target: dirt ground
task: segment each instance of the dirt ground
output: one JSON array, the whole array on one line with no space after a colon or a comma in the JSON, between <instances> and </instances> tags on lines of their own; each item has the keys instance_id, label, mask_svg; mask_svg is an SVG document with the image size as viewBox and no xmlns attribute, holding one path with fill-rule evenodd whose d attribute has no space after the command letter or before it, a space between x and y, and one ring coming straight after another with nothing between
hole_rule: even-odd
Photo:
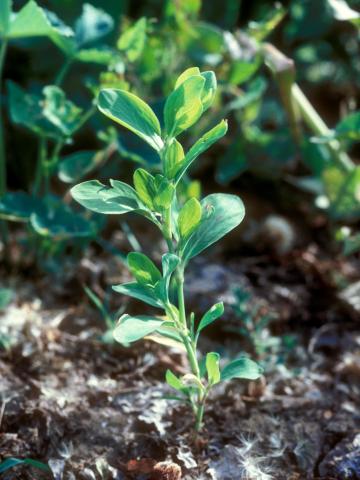
<instances>
[{"instance_id":1,"label":"dirt ground","mask_svg":"<svg viewBox=\"0 0 360 480\"><path fill-rule=\"evenodd\" d=\"M267 252L260 255L245 250L241 257L219 250L193 263L189 270L186 296L191 308L198 314L220 299L226 303L226 313L223 319L207 333L200 346L203 351L219 350L224 356L234 357L243 351L253 354L250 344L238 333L240 321L228 304L233 304L233 286L239 286L250 294L251 304L274 316L264 334L267 339L282 339L281 347L271 347L260 359L265 367L265 380L250 383L235 381L220 385L208 402L203 434L195 439L192 433L192 417L186 407L165 398L171 393L163 380L167 367L181 374L186 371L186 358L181 351L144 340L129 348L101 341L103 322L82 289L85 283L100 295L111 285L126 280L128 275L120 264L93 250L82 260L79 267L63 264L59 277L33 274L30 268L8 273L5 281L17 291L13 302L0 316L0 332L7 346L0 351L0 386L2 401L0 432L0 460L10 457L38 459L49 464L53 476L26 466L19 466L1 474L3 480L54 478L58 480L87 479L231 480L360 479L360 423L359 400L360 386L359 259L343 260L332 254L325 254L315 242L280 256ZM120 295L111 294L112 310L124 305L133 313L143 307Z\"/></svg>"}]
</instances>

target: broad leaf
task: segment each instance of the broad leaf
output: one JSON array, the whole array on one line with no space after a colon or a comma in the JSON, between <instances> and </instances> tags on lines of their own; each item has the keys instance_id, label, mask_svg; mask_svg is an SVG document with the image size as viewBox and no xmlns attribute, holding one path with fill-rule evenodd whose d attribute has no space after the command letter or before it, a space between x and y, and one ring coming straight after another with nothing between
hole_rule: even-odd
<instances>
[{"instance_id":1,"label":"broad leaf","mask_svg":"<svg viewBox=\"0 0 360 480\"><path fill-rule=\"evenodd\" d=\"M202 219L200 224L195 230L181 245L181 254L184 260L187 261L201 252L224 236L240 224L244 217L245 213L245 209L243 203L239 197L227 194L212 194L203 199L201 203L202 209Z\"/></svg>"},{"instance_id":2,"label":"broad leaf","mask_svg":"<svg viewBox=\"0 0 360 480\"><path fill-rule=\"evenodd\" d=\"M206 133L193 145L185 156L180 169L178 171L175 178L177 184L186 171L194 161L197 157L213 145L217 141L225 135L227 131L227 122L223 120L212 129Z\"/></svg>"},{"instance_id":3,"label":"broad leaf","mask_svg":"<svg viewBox=\"0 0 360 480\"><path fill-rule=\"evenodd\" d=\"M31 216L34 212L44 212L45 206L41 199L37 197L32 196L24 192L9 192L4 195L0 200L0 218L6 219L12 221L21 221L25 222L29 220Z\"/></svg>"},{"instance_id":4,"label":"broad leaf","mask_svg":"<svg viewBox=\"0 0 360 480\"><path fill-rule=\"evenodd\" d=\"M131 282L123 284L112 286L112 289L117 292L131 297L142 301L154 307L159 308L164 308L161 302L154 293L154 289L149 286L140 285L139 283L135 282Z\"/></svg>"},{"instance_id":5,"label":"broad leaf","mask_svg":"<svg viewBox=\"0 0 360 480\"><path fill-rule=\"evenodd\" d=\"M197 334L198 334L206 327L223 315L224 311L224 306L222 302L221 302L214 305L205 313L200 322L197 330Z\"/></svg>"},{"instance_id":6,"label":"broad leaf","mask_svg":"<svg viewBox=\"0 0 360 480\"><path fill-rule=\"evenodd\" d=\"M212 385L219 383L221 378L219 364L220 358L219 354L214 352L211 352L206 354L206 367L208 378L209 384Z\"/></svg>"},{"instance_id":7,"label":"broad leaf","mask_svg":"<svg viewBox=\"0 0 360 480\"><path fill-rule=\"evenodd\" d=\"M167 99L164 108L164 113L165 129L170 137L175 137L193 125L200 117L203 112L203 107L201 97L205 81L204 77L198 76L190 76L173 91Z\"/></svg>"},{"instance_id":8,"label":"broad leaf","mask_svg":"<svg viewBox=\"0 0 360 480\"><path fill-rule=\"evenodd\" d=\"M89 180L81 183L73 187L70 192L73 198L84 207L97 213L110 214L121 214L142 209L143 207L139 202L136 192L128 185L122 182L117 182L118 185L121 185L121 189L111 188L96 180Z\"/></svg>"},{"instance_id":9,"label":"broad leaf","mask_svg":"<svg viewBox=\"0 0 360 480\"><path fill-rule=\"evenodd\" d=\"M181 74L177 79L174 89L176 89L186 80L190 77L195 75L199 76L200 75L200 71L198 67L190 67Z\"/></svg>"},{"instance_id":10,"label":"broad leaf","mask_svg":"<svg viewBox=\"0 0 360 480\"><path fill-rule=\"evenodd\" d=\"M136 341L147 336L152 333L164 323L164 320L155 317L145 316L131 316L126 314L121 316L113 332L113 336L115 340L122 344L128 344Z\"/></svg>"},{"instance_id":11,"label":"broad leaf","mask_svg":"<svg viewBox=\"0 0 360 480\"><path fill-rule=\"evenodd\" d=\"M162 277L160 272L152 261L145 255L139 252L130 252L127 257L127 261L129 269L138 282L143 285L149 285L154 286Z\"/></svg>"},{"instance_id":12,"label":"broad leaf","mask_svg":"<svg viewBox=\"0 0 360 480\"><path fill-rule=\"evenodd\" d=\"M129 60L133 62L140 58L143 52L145 46L146 36L147 21L146 17L142 17L130 27L121 35L119 40L117 46L119 50L124 51Z\"/></svg>"},{"instance_id":13,"label":"broad leaf","mask_svg":"<svg viewBox=\"0 0 360 480\"><path fill-rule=\"evenodd\" d=\"M169 279L172 274L180 263L180 258L174 254L168 253L167 253L162 256L162 264L163 276L165 279Z\"/></svg>"},{"instance_id":14,"label":"broad leaf","mask_svg":"<svg viewBox=\"0 0 360 480\"><path fill-rule=\"evenodd\" d=\"M58 166L58 175L61 180L66 183L75 183L101 165L104 159L104 151L79 151L62 158Z\"/></svg>"},{"instance_id":15,"label":"broad leaf","mask_svg":"<svg viewBox=\"0 0 360 480\"><path fill-rule=\"evenodd\" d=\"M221 380L223 381L230 380L234 378L238 378L242 379L253 380L260 378L263 373L263 368L259 366L256 362L246 357L240 357L240 358L231 362L225 366L221 372Z\"/></svg>"},{"instance_id":16,"label":"broad leaf","mask_svg":"<svg viewBox=\"0 0 360 480\"><path fill-rule=\"evenodd\" d=\"M98 107L101 112L116 122L127 128L144 140L153 148L157 151L161 150L163 146L163 142L161 138L161 130L159 122L154 112L145 102L135 95L124 90L109 89L105 89L100 92L98 102Z\"/></svg>"},{"instance_id":17,"label":"broad leaf","mask_svg":"<svg viewBox=\"0 0 360 480\"><path fill-rule=\"evenodd\" d=\"M332 167L325 168L322 175L326 194L330 201L330 213L333 218L338 219L355 219L360 217L360 166L355 167L352 171L346 172L335 166L330 166Z\"/></svg>"},{"instance_id":18,"label":"broad leaf","mask_svg":"<svg viewBox=\"0 0 360 480\"><path fill-rule=\"evenodd\" d=\"M77 20L75 26L75 38L78 46L97 41L104 36L111 32L114 26L114 21L110 15L104 11L93 6L91 4L85 3L83 6L82 14Z\"/></svg>"},{"instance_id":19,"label":"broad leaf","mask_svg":"<svg viewBox=\"0 0 360 480\"><path fill-rule=\"evenodd\" d=\"M169 208L172 202L175 192L175 188L173 184L169 182L169 180L161 175L156 175L155 180L156 194L154 200L154 206L159 210L165 209Z\"/></svg>"},{"instance_id":20,"label":"broad leaf","mask_svg":"<svg viewBox=\"0 0 360 480\"><path fill-rule=\"evenodd\" d=\"M202 210L201 206L199 202L196 198L190 198L185 204L180 211L178 219L178 224L180 236L184 239L190 235L195 229L199 224L201 220Z\"/></svg>"}]
</instances>

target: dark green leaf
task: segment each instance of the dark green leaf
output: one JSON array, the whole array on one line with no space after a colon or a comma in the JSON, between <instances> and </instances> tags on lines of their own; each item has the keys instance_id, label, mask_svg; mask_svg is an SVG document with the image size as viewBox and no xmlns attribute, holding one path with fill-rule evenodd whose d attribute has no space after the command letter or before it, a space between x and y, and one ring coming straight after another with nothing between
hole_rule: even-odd
<instances>
[{"instance_id":1,"label":"dark green leaf","mask_svg":"<svg viewBox=\"0 0 360 480\"><path fill-rule=\"evenodd\" d=\"M79 151L62 158L58 166L58 175L61 180L66 183L75 183L101 165L104 159L104 151Z\"/></svg>"},{"instance_id":2,"label":"dark green leaf","mask_svg":"<svg viewBox=\"0 0 360 480\"><path fill-rule=\"evenodd\" d=\"M8 193L0 199L0 217L8 220L15 221L28 221L31 215L35 212L43 212L45 208L44 204L38 197L34 197L24 192L14 192L12 193Z\"/></svg>"}]
</instances>

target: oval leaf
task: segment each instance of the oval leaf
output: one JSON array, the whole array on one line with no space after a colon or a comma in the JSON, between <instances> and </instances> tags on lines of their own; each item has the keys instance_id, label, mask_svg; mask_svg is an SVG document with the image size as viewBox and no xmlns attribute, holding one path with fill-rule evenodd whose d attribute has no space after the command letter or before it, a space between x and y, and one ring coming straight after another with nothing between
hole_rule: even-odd
<instances>
[{"instance_id":1,"label":"oval leaf","mask_svg":"<svg viewBox=\"0 0 360 480\"><path fill-rule=\"evenodd\" d=\"M258 379L263 373L263 368L259 366L256 362L246 357L240 357L240 358L231 362L224 367L221 373L221 381L229 380L235 378L254 380Z\"/></svg>"},{"instance_id":2,"label":"oval leaf","mask_svg":"<svg viewBox=\"0 0 360 480\"><path fill-rule=\"evenodd\" d=\"M163 142L161 138L161 129L158 119L152 109L145 102L135 95L124 90L112 89L102 89L99 95L98 106L100 111L107 116L116 122L127 128L140 137L145 141L153 148L157 151L161 150L163 146Z\"/></svg>"},{"instance_id":3,"label":"oval leaf","mask_svg":"<svg viewBox=\"0 0 360 480\"><path fill-rule=\"evenodd\" d=\"M208 376L208 380L211 385L214 385L220 382L221 378L219 366L220 357L218 353L212 352L211 352L206 355L206 367Z\"/></svg>"},{"instance_id":4,"label":"oval leaf","mask_svg":"<svg viewBox=\"0 0 360 480\"><path fill-rule=\"evenodd\" d=\"M164 308L161 302L154 293L153 289L151 287L142 285L136 282L130 282L124 284L116 285L112 286L112 289L117 292L124 294L142 301L154 307L159 308Z\"/></svg>"},{"instance_id":5,"label":"oval leaf","mask_svg":"<svg viewBox=\"0 0 360 480\"><path fill-rule=\"evenodd\" d=\"M115 340L122 344L126 344L134 342L152 333L164 323L164 320L155 317L145 316L132 316L125 314L119 318L120 319L113 332L113 336Z\"/></svg>"},{"instance_id":6,"label":"oval leaf","mask_svg":"<svg viewBox=\"0 0 360 480\"><path fill-rule=\"evenodd\" d=\"M197 332L198 333L221 316L224 312L224 308L223 301L219 303L215 304L205 313L200 322L198 327Z\"/></svg>"},{"instance_id":7,"label":"oval leaf","mask_svg":"<svg viewBox=\"0 0 360 480\"><path fill-rule=\"evenodd\" d=\"M239 197L228 194L212 194L203 199L201 203L202 209L202 219L200 224L190 236L186 240L181 247L182 256L185 261L192 258L217 241L240 224L244 217L245 213L245 209L243 203Z\"/></svg>"},{"instance_id":8,"label":"oval leaf","mask_svg":"<svg viewBox=\"0 0 360 480\"><path fill-rule=\"evenodd\" d=\"M181 237L185 238L191 234L195 229L201 221L202 209L199 201L195 197L188 200L180 211L178 219L179 232Z\"/></svg>"},{"instance_id":9,"label":"oval leaf","mask_svg":"<svg viewBox=\"0 0 360 480\"><path fill-rule=\"evenodd\" d=\"M130 252L127 257L127 262L130 270L133 275L140 284L145 285L150 285L154 286L162 277L160 272L152 261L145 255L139 252Z\"/></svg>"}]
</instances>

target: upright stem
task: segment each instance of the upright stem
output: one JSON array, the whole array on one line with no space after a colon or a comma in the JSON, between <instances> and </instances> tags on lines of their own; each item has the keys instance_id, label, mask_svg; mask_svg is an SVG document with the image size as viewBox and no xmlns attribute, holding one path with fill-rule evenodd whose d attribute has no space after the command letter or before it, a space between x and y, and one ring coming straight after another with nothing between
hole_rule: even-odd
<instances>
[{"instance_id":1,"label":"upright stem","mask_svg":"<svg viewBox=\"0 0 360 480\"><path fill-rule=\"evenodd\" d=\"M67 57L55 80L55 85L59 87L61 86L67 73L73 61L73 58L71 57Z\"/></svg>"},{"instance_id":2,"label":"upright stem","mask_svg":"<svg viewBox=\"0 0 360 480\"><path fill-rule=\"evenodd\" d=\"M2 103L2 79L4 62L6 54L7 48L7 39L2 39L0 50L0 198L5 195L6 191L6 156L5 152L4 131L3 126ZM8 241L8 232L6 223L4 221L0 221L0 226L1 234L4 244L6 245Z\"/></svg>"},{"instance_id":3,"label":"upright stem","mask_svg":"<svg viewBox=\"0 0 360 480\"><path fill-rule=\"evenodd\" d=\"M41 189L41 184L44 171L46 167L45 165L46 161L46 153L47 149L46 142L46 138L42 135L39 140L39 149L37 162L35 176L33 191L33 195L38 195Z\"/></svg>"},{"instance_id":4,"label":"upright stem","mask_svg":"<svg viewBox=\"0 0 360 480\"><path fill-rule=\"evenodd\" d=\"M305 122L313 133L320 136L328 136L331 132L323 120L311 104L297 84L293 84L291 91L292 99L296 107L300 112ZM334 160L340 168L347 172L351 171L354 167L353 163L346 153L341 148L341 146L338 140L330 140L328 145Z\"/></svg>"}]
</instances>

